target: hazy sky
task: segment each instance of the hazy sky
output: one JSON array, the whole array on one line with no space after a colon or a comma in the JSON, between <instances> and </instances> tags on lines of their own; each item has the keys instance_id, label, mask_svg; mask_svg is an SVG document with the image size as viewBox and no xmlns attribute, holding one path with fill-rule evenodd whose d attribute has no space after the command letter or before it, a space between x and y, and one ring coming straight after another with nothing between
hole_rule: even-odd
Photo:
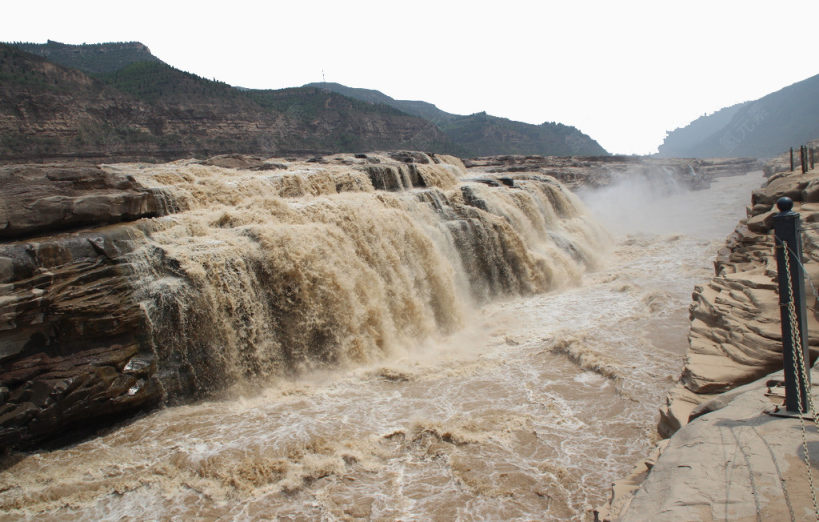
<instances>
[{"instance_id":1,"label":"hazy sky","mask_svg":"<svg viewBox=\"0 0 819 522\"><path fill-rule=\"evenodd\" d=\"M557 121L578 127L612 153L655 153L666 132L725 106L756 98L818 73L815 57L819 27L819 0L773 2L708 0L662 1L493 1L325 1L253 2L243 0L184 2L141 0L136 2L64 0L30 2L4 2L0 19L0 41L87 43L137 40L147 45L155 56L178 68L235 85L256 88L284 88L321 80L323 70L327 81L380 90L394 98L426 100L451 113L468 114L481 111L531 123Z\"/></svg>"}]
</instances>

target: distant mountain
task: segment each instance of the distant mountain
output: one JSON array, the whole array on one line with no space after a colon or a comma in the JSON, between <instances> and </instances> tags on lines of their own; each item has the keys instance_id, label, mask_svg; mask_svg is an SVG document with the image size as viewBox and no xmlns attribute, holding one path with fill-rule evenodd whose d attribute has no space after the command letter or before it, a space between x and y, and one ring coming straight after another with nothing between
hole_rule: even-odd
<instances>
[{"instance_id":1,"label":"distant mountain","mask_svg":"<svg viewBox=\"0 0 819 522\"><path fill-rule=\"evenodd\" d=\"M549 155L607 155L596 142L573 127L555 123L532 125L480 113L467 116L449 114L424 101L395 100L375 90L355 89L336 84L317 84L281 90L242 89L181 71L159 60L140 42L72 45L49 41L45 44L0 44L0 160L12 161L70 157L165 159L231 153L244 153L276 155L407 149L449 153L464 157L500 154Z\"/></svg>"},{"instance_id":2,"label":"distant mountain","mask_svg":"<svg viewBox=\"0 0 819 522\"><path fill-rule=\"evenodd\" d=\"M305 85L334 92L372 104L388 105L409 114L421 117L436 125L455 143L461 146L469 156L483 156L505 154L544 155L566 156L575 155L591 156L608 154L597 142L574 127L556 123L546 123L535 125L492 116L483 112L465 116L448 113L439 109L433 104L422 101L396 100L379 91L366 89L348 87L337 83L322 82Z\"/></svg>"},{"instance_id":3,"label":"distant mountain","mask_svg":"<svg viewBox=\"0 0 819 522\"><path fill-rule=\"evenodd\" d=\"M700 145L704 137L709 137L727 126L740 109L752 102L745 102L721 109L709 115L704 115L685 126L668 133L664 143L659 146L659 155L665 157L685 157L689 151Z\"/></svg>"},{"instance_id":4,"label":"distant mountain","mask_svg":"<svg viewBox=\"0 0 819 522\"><path fill-rule=\"evenodd\" d=\"M441 124L441 129L452 141L464 147L475 156L503 155L508 154L554 156L600 156L609 154L597 142L574 127L552 122L547 122L540 125L534 125L493 116L482 112L473 115L456 117Z\"/></svg>"},{"instance_id":5,"label":"distant mountain","mask_svg":"<svg viewBox=\"0 0 819 522\"><path fill-rule=\"evenodd\" d=\"M341 84L328 82L316 82L305 85L305 87L313 87L328 90L352 98L372 104L381 104L393 107L405 113L415 115L430 121L438 126L441 123L457 117L457 115L448 113L439 109L434 105L425 101L396 100L379 91L368 89L347 87Z\"/></svg>"},{"instance_id":6,"label":"distant mountain","mask_svg":"<svg viewBox=\"0 0 819 522\"><path fill-rule=\"evenodd\" d=\"M819 74L775 92L757 100L738 104L697 119L687 126L670 132L658 150L660 157L773 157L792 146L800 145L819 136Z\"/></svg>"},{"instance_id":7,"label":"distant mountain","mask_svg":"<svg viewBox=\"0 0 819 522\"><path fill-rule=\"evenodd\" d=\"M459 153L463 150L448 139L440 129L425 120L384 105L366 103L320 89L242 90L175 69L155 58L143 60L147 48L138 44L101 44L90 46L68 46L53 42L40 46L38 54L28 53L13 45L0 44L0 160L12 161L64 157L125 158L163 159L228 153L283 154L406 149ZM70 68L43 58L44 52L78 68ZM99 64L94 57L105 57Z\"/></svg>"}]
</instances>

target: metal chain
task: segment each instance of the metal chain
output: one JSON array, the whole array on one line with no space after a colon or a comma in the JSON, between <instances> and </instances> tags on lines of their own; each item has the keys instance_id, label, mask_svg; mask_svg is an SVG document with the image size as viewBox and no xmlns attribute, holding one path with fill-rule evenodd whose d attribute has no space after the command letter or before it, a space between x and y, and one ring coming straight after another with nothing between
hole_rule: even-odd
<instances>
[{"instance_id":1,"label":"metal chain","mask_svg":"<svg viewBox=\"0 0 819 522\"><path fill-rule=\"evenodd\" d=\"M804 348L802 345L802 340L795 308L795 303L791 279L790 264L790 253L794 253L783 241L782 246L784 253L784 260L788 286L787 286L790 298L788 303L789 321L792 326L792 330L799 341L800 347ZM794 369L801 377L803 383L808 384L807 365L804 356L804 349L797 350L797 356L794 360ZM817 417L812 394L806 391L806 396L808 401L809 413L812 417L819 430L819 417ZM818 295L803 264L797 259L796 262L799 264L812 288L817 299L819 299L819 293ZM801 402L801 393L798 398Z\"/></svg>"},{"instance_id":2,"label":"metal chain","mask_svg":"<svg viewBox=\"0 0 819 522\"><path fill-rule=\"evenodd\" d=\"M808 382L804 357L804 348L798 322L791 278L789 246L780 240L784 255L784 264L789 298L787 303L788 319L790 323L793 342L792 345L798 343L798 349L793 350L796 355L793 359L794 373L802 381L802 385L807 385ZM810 488L814 512L819 521L819 513L809 454L805 424L802 414L803 407L802 400L802 393L798 390L803 386L797 386L797 396L798 416L800 423L804 457ZM811 390L807 388L806 393L808 405L808 411L819 428L819 420L816 415Z\"/></svg>"}]
</instances>

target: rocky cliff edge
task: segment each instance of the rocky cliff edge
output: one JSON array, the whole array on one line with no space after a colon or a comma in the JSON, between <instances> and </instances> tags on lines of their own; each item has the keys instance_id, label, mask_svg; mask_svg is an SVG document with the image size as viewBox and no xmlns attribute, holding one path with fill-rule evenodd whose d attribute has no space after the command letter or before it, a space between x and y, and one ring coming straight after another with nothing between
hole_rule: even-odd
<instances>
[{"instance_id":1,"label":"rocky cliff edge","mask_svg":"<svg viewBox=\"0 0 819 522\"><path fill-rule=\"evenodd\" d=\"M785 195L792 198L803 222L803 262L807 273L809 349L812 363L819 353L819 299L815 290L819 282L819 168L803 173L768 169L771 175L763 187L753 192L746 220L741 221L715 259L715 278L694 289L690 310L689 348L681 377L660 409L659 434L672 439L659 442L654 454L638 465L628 477L613 484L611 502L597 514L603 520L684 520L803 518L813 511L804 462L805 456L799 420L772 417L763 412L784 399L769 388L770 381L781 381L782 353L775 259L771 229L777 199ZM808 448L816 446L816 427L807 421Z\"/></svg>"}]
</instances>

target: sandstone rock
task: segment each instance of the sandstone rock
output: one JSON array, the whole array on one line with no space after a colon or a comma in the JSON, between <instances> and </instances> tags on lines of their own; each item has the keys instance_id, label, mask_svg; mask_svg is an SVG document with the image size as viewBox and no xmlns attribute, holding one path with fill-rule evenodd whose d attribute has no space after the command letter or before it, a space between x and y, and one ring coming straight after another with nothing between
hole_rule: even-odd
<instances>
[{"instance_id":1,"label":"sandstone rock","mask_svg":"<svg viewBox=\"0 0 819 522\"><path fill-rule=\"evenodd\" d=\"M635 494L647 477L649 472L656 464L669 441L664 439L658 443L654 448L650 456L636 465L628 476L622 479L615 481L612 485L610 502L594 512L595 520L605 521L618 520L628 508Z\"/></svg>"},{"instance_id":2,"label":"sandstone rock","mask_svg":"<svg viewBox=\"0 0 819 522\"><path fill-rule=\"evenodd\" d=\"M748 219L747 224L748 229L753 232L759 234L764 234L769 232L773 226L773 218L778 212L778 210L769 210L769 211L757 214ZM768 205L764 205L765 208L768 208Z\"/></svg>"},{"instance_id":3,"label":"sandstone rock","mask_svg":"<svg viewBox=\"0 0 819 522\"><path fill-rule=\"evenodd\" d=\"M163 395L155 374L155 365L135 365L130 362L139 357L137 346L111 345L64 356L50 357L41 353L17 360L5 367L0 377L4 386L11 390L7 401L0 406L0 445L24 446L63 429L104 417L152 405L158 402Z\"/></svg>"},{"instance_id":4,"label":"sandstone rock","mask_svg":"<svg viewBox=\"0 0 819 522\"><path fill-rule=\"evenodd\" d=\"M800 423L796 418L773 417L763 412L774 405L771 398L765 396L767 380L781 380L783 373L777 372L714 399L702 408L698 416L671 438L666 447L619 520L798 520L815 518L804 462ZM811 454L811 465L815 471L816 457ZM813 382L819 377L814 369Z\"/></svg>"},{"instance_id":5,"label":"sandstone rock","mask_svg":"<svg viewBox=\"0 0 819 522\"><path fill-rule=\"evenodd\" d=\"M7 283L0 299L0 386L7 390L7 399L0 404L0 447L32 444L80 422L150 406L160 400L161 392L152 353L142 334L147 328L143 312L133 298L128 279L131 268L126 259L138 234L125 224L78 234L65 234L40 241L0 245L0 257L9 260L13 282Z\"/></svg>"},{"instance_id":6,"label":"sandstone rock","mask_svg":"<svg viewBox=\"0 0 819 522\"><path fill-rule=\"evenodd\" d=\"M796 200L795 210L801 213L805 224L819 218L819 206L801 202L802 189L819 175L815 170L804 176L790 172L777 174L766 186L754 192L753 199L767 211L757 213L734 231L718 254L715 264L716 276L710 282L695 289L690 308L691 325L686 363L679 382L668 394L665 405L661 407L658 429L662 435L668 437L689 421L689 417L698 405L711 399L715 395L755 380L781 366L781 331L776 278L776 266L770 233L774 212L769 208L780 196L787 195ZM816 312L808 314L809 347L812 361L819 357L819 323ZM803 232L804 255L809 259L817 256L819 237L816 230L807 226ZM819 266L808 261L805 266L814 287L819 283Z\"/></svg>"},{"instance_id":7,"label":"sandstone rock","mask_svg":"<svg viewBox=\"0 0 819 522\"><path fill-rule=\"evenodd\" d=\"M819 172L804 174L793 172L779 175L771 178L765 187L757 190L752 193L752 205L760 204L773 205L781 197L786 196L791 198L795 201L802 201L802 196L803 192L811 182L819 178Z\"/></svg>"},{"instance_id":8,"label":"sandstone rock","mask_svg":"<svg viewBox=\"0 0 819 522\"><path fill-rule=\"evenodd\" d=\"M141 229L121 222L168 213L162 193L140 186L133 178L97 167L54 165L0 166L0 240L7 240L0 244L0 389L0 447L32 445L65 429L95 419L152 406L162 397L152 350L144 334L147 329L144 313L134 298L129 278L134 269L128 256L144 235ZM60 232L82 227L86 230Z\"/></svg>"},{"instance_id":9,"label":"sandstone rock","mask_svg":"<svg viewBox=\"0 0 819 522\"><path fill-rule=\"evenodd\" d=\"M253 170L257 171L266 170L286 170L287 166L281 163L266 162L263 158L257 156L241 154L226 154L209 158L201 163L207 165L216 166L225 168L247 170Z\"/></svg>"},{"instance_id":10,"label":"sandstone rock","mask_svg":"<svg viewBox=\"0 0 819 522\"><path fill-rule=\"evenodd\" d=\"M81 167L46 165L0 166L0 239L14 239L45 234L67 229L88 226L98 226L167 214L168 210L162 202L166 200L154 190L139 186L133 178L109 172L97 167Z\"/></svg>"},{"instance_id":11,"label":"sandstone rock","mask_svg":"<svg viewBox=\"0 0 819 522\"><path fill-rule=\"evenodd\" d=\"M801 201L810 203L819 202L819 179L811 179L807 184L802 191L801 196Z\"/></svg>"}]
</instances>

